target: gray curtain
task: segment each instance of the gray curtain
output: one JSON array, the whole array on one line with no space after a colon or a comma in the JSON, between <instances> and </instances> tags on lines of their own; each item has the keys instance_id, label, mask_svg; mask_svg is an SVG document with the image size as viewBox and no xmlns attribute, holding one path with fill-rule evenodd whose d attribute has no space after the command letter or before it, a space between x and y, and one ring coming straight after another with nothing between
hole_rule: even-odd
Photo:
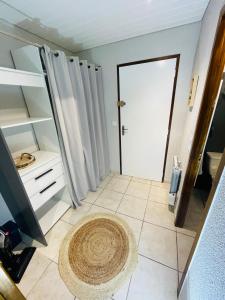
<instances>
[{"instance_id":1,"label":"gray curtain","mask_svg":"<svg viewBox=\"0 0 225 300\"><path fill-rule=\"evenodd\" d=\"M69 190L75 206L80 205L82 200L86 197L88 190L95 191L100 183L109 172L109 157L104 102L103 87L101 69L92 64L88 64L87 61L81 61L76 57L69 57L68 59L62 51L52 52L46 45L42 50L41 54L45 65L52 99L52 104L62 155L68 182Z\"/></svg>"},{"instance_id":2,"label":"gray curtain","mask_svg":"<svg viewBox=\"0 0 225 300\"><path fill-rule=\"evenodd\" d=\"M88 70L90 83L92 98L93 104L93 108L95 127L95 132L97 148L99 171L100 180L104 178L105 174L104 149L103 142L102 130L101 127L102 126L101 122L101 118L99 106L98 92L97 87L97 81L96 76L95 65L91 64L88 65Z\"/></svg>"},{"instance_id":3,"label":"gray curtain","mask_svg":"<svg viewBox=\"0 0 225 300\"><path fill-rule=\"evenodd\" d=\"M83 148L85 158L87 174L89 182L89 186L91 191L96 191L97 185L95 173L94 163L92 151L91 139L88 121L87 107L85 98L84 89L81 73L79 59L76 57L68 58L68 65L74 96L77 101L79 112L81 129L81 133Z\"/></svg>"},{"instance_id":4,"label":"gray curtain","mask_svg":"<svg viewBox=\"0 0 225 300\"><path fill-rule=\"evenodd\" d=\"M66 56L63 52L59 51L57 53L53 53L49 48L45 46L42 55L45 65L49 83L52 99L52 105L57 128L62 155L68 182L69 189L74 205L77 206L81 204L81 200L85 198L89 189L88 179L86 172L86 167L82 142L80 123L78 106L76 98L74 96L68 68Z\"/></svg>"},{"instance_id":5,"label":"gray curtain","mask_svg":"<svg viewBox=\"0 0 225 300\"><path fill-rule=\"evenodd\" d=\"M96 133L95 122L94 106L93 101L91 88L90 83L87 61L84 60L80 62L80 67L81 73L84 89L88 118L88 123L90 132L92 149L94 167L95 171L96 182L98 186L100 183L100 177L99 162L98 149Z\"/></svg>"},{"instance_id":6,"label":"gray curtain","mask_svg":"<svg viewBox=\"0 0 225 300\"><path fill-rule=\"evenodd\" d=\"M108 175L110 171L110 167L109 148L107 132L106 115L105 111L104 98L103 81L102 74L102 70L100 66L99 66L95 68L96 73L96 77L98 94L99 106L101 121L102 138L103 142L104 163L104 176Z\"/></svg>"}]
</instances>

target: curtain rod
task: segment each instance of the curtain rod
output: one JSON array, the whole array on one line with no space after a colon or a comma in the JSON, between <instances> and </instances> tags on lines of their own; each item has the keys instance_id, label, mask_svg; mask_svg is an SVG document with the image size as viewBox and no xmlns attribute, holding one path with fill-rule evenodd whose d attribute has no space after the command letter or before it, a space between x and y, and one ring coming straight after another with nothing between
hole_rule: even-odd
<instances>
[{"instance_id":1,"label":"curtain rod","mask_svg":"<svg viewBox=\"0 0 225 300\"><path fill-rule=\"evenodd\" d=\"M69 59L69 62L73 62L74 60L72 57L68 58L70 57L66 57ZM99 66L95 66L95 71L98 71L98 68L101 68L100 64ZM57 53L56 51L54 54L55 57L58 57L59 55L58 51ZM79 65L81 66L84 64L81 62L79 62ZM89 68L92 66L88 65L88 69Z\"/></svg>"}]
</instances>

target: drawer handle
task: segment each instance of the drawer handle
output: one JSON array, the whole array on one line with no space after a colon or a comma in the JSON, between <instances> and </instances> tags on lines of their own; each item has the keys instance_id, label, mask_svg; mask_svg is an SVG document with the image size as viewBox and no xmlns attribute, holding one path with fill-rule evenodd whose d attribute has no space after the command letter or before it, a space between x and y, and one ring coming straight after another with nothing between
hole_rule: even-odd
<instances>
[{"instance_id":1,"label":"drawer handle","mask_svg":"<svg viewBox=\"0 0 225 300\"><path fill-rule=\"evenodd\" d=\"M51 187L56 184L56 181L55 181L48 186L39 192L41 194L47 190Z\"/></svg>"},{"instance_id":2,"label":"drawer handle","mask_svg":"<svg viewBox=\"0 0 225 300\"><path fill-rule=\"evenodd\" d=\"M53 171L52 167L51 169L48 170L40 175L36 177L35 176L35 180L37 180L44 176L45 175Z\"/></svg>"}]
</instances>

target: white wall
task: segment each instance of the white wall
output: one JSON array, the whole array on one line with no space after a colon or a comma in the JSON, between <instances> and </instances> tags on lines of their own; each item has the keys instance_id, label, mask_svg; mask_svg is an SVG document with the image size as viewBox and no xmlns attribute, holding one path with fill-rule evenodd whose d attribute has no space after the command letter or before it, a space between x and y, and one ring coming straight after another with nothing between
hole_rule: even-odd
<instances>
[{"instance_id":1,"label":"white wall","mask_svg":"<svg viewBox=\"0 0 225 300\"><path fill-rule=\"evenodd\" d=\"M19 40L19 39L9 36L10 35L16 35L16 37L28 40L28 41L37 43L42 44L47 44L53 49L61 49L56 45L55 45L35 36L17 28L4 23L0 22L0 67L7 67L12 68L14 67L11 55L10 50L16 49L27 45L27 43ZM15 86L6 86L0 85L0 120L6 119L23 117L27 115L27 111L22 92L20 88ZM26 150L35 147L36 143L32 130L32 126L23 126L23 127L7 130L5 132L7 141L11 151L14 152L18 151L22 149ZM6 220L11 219L11 215L0 193L0 225L6 221ZM1 33L2 31L9 34L9 35ZM67 55L72 53L67 51Z\"/></svg>"},{"instance_id":2,"label":"white wall","mask_svg":"<svg viewBox=\"0 0 225 300\"><path fill-rule=\"evenodd\" d=\"M192 110L187 112L186 120L183 132L183 137L181 145L182 145L180 159L181 157L183 171L181 183L178 195L178 199L176 207L176 212L179 205L179 199L181 190L183 183L184 177L186 170L192 143L197 121L199 110L203 95L205 84L213 46L218 21L221 9L225 4L225 0L211 0L203 18L198 47L194 64L194 73L199 75L199 79L195 102Z\"/></svg>"},{"instance_id":3,"label":"white wall","mask_svg":"<svg viewBox=\"0 0 225 300\"><path fill-rule=\"evenodd\" d=\"M180 293L179 300L225 300L225 270L224 266L225 262L225 170L224 170L219 182L216 192L202 231L193 257L190 266Z\"/></svg>"},{"instance_id":4,"label":"white wall","mask_svg":"<svg viewBox=\"0 0 225 300\"><path fill-rule=\"evenodd\" d=\"M111 169L114 171L119 171L119 148L118 125L114 126L113 122L117 124L118 119L116 103L117 99L117 64L174 54L181 53L181 58L178 77L177 87L174 110L168 154L168 161L166 171L166 179L170 180L172 160L173 155L179 154L180 148L180 144L184 128L184 121L187 110L187 101L189 90L192 71L193 62L199 36L200 24L199 22L142 36L95 48L77 53L80 57L101 65L103 68L103 75L106 110L108 135L110 151ZM162 88L161 82L158 88Z\"/></svg>"}]
</instances>

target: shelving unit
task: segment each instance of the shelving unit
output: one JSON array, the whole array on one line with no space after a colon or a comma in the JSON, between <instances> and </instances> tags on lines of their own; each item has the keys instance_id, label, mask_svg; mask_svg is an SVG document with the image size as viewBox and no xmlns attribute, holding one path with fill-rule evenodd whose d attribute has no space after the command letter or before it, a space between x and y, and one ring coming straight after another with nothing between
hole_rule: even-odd
<instances>
[{"instance_id":1,"label":"shelving unit","mask_svg":"<svg viewBox=\"0 0 225 300\"><path fill-rule=\"evenodd\" d=\"M30 136L34 136L33 143L29 148L38 150L32 153L36 159L34 163L26 168L18 171L18 175L21 179L32 207L41 227L43 234L46 234L51 228L69 208L72 204L72 202L67 189L62 160L60 153L59 143L50 101L38 48L33 46L26 46L12 52L13 61L17 69L4 68L0 67L0 85L11 85L20 86L23 94L28 117L23 118L13 115L11 119L0 120L0 129L2 133L11 136L11 130L16 137L18 131L20 135L18 142L20 149L16 149L15 153L11 153L14 158L18 153L27 152L22 150L27 148L27 144L25 140L23 142L23 130L30 130ZM7 113L13 108L10 104ZM25 129L19 127L26 125ZM9 137L8 142L12 141Z\"/></svg>"},{"instance_id":2,"label":"shelving unit","mask_svg":"<svg viewBox=\"0 0 225 300\"><path fill-rule=\"evenodd\" d=\"M47 121L52 120L52 117L46 118L36 118L32 117L30 118L16 119L1 121L0 119L0 128L3 129L15 127L22 126L30 124L34 124L36 123L43 122Z\"/></svg>"},{"instance_id":3,"label":"shelving unit","mask_svg":"<svg viewBox=\"0 0 225 300\"><path fill-rule=\"evenodd\" d=\"M29 86L34 87L45 87L45 79L43 74L31 72L24 71L15 69L0 67L0 84L9 85Z\"/></svg>"},{"instance_id":4,"label":"shelving unit","mask_svg":"<svg viewBox=\"0 0 225 300\"><path fill-rule=\"evenodd\" d=\"M36 159L34 163L27 167L18 171L20 176L25 178L26 175L30 173L35 171L35 170L52 161L56 161L55 160L59 161L61 158L59 153L44 151L40 151L40 150L32 153L35 157Z\"/></svg>"},{"instance_id":5,"label":"shelving unit","mask_svg":"<svg viewBox=\"0 0 225 300\"><path fill-rule=\"evenodd\" d=\"M51 199L47 204L49 206L46 206L41 209L37 212L38 217L43 233L46 234L51 227L54 226L54 225L62 215L63 214L70 208L70 205L67 203L66 202L55 199ZM47 214L44 212L48 211L48 213Z\"/></svg>"}]
</instances>

